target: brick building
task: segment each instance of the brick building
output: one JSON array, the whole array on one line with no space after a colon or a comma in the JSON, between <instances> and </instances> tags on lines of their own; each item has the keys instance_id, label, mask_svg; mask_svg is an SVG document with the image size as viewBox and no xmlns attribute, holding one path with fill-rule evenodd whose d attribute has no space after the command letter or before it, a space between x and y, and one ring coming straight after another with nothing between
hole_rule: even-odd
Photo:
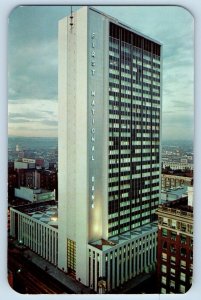
<instances>
[{"instance_id":1,"label":"brick building","mask_svg":"<svg viewBox=\"0 0 201 300\"><path fill-rule=\"evenodd\" d=\"M191 201L188 197L183 197L183 198L160 205L157 211L158 217L158 234L157 267L159 291L161 293L184 293L188 291L191 286L192 282L193 254L193 209Z\"/></svg>"}]
</instances>

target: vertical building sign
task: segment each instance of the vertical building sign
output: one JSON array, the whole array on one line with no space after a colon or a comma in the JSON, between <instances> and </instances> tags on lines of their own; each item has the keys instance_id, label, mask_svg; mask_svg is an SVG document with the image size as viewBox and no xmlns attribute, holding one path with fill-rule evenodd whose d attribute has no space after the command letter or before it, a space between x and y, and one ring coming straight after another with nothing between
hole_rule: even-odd
<instances>
[{"instance_id":1,"label":"vertical building sign","mask_svg":"<svg viewBox=\"0 0 201 300\"><path fill-rule=\"evenodd\" d=\"M91 84L90 91L90 118L91 122L90 127L91 137L90 135L91 144L90 148L91 172L90 178L91 182L90 187L91 187L90 196L91 204L91 208L94 208L95 196L95 177L94 173L95 153L95 141L96 137L95 126L95 110L96 92L94 88L92 88L94 80L94 78L96 74L96 70L95 68L96 64L95 39L95 33L92 33L90 38L90 77L92 85Z\"/></svg>"}]
</instances>

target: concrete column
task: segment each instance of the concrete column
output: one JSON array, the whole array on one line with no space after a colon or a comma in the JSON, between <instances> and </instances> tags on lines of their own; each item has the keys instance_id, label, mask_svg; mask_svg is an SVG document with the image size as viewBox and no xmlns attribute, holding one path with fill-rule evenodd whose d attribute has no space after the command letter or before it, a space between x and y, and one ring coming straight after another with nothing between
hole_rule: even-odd
<instances>
[{"instance_id":1,"label":"concrete column","mask_svg":"<svg viewBox=\"0 0 201 300\"><path fill-rule=\"evenodd\" d=\"M110 257L110 253L108 253L108 263L107 267L108 271L107 269L108 277L108 281L109 291L111 289L111 285L110 272L110 262L111 264Z\"/></svg>"},{"instance_id":2,"label":"concrete column","mask_svg":"<svg viewBox=\"0 0 201 300\"><path fill-rule=\"evenodd\" d=\"M36 234L35 229L35 222L33 222L33 230L32 235L33 247L33 251L37 250L36 249L36 245L35 247L36 244L35 239Z\"/></svg>"},{"instance_id":3,"label":"concrete column","mask_svg":"<svg viewBox=\"0 0 201 300\"><path fill-rule=\"evenodd\" d=\"M53 246L54 238L53 240L54 234L54 230L52 230L52 236L51 245L52 251L51 249L52 257L52 262L54 265L54 255Z\"/></svg>"},{"instance_id":4,"label":"concrete column","mask_svg":"<svg viewBox=\"0 0 201 300\"><path fill-rule=\"evenodd\" d=\"M113 270L112 281L112 289L116 288L115 287L115 276L116 278L115 269L115 251L113 251L111 252L112 256L112 266Z\"/></svg>"},{"instance_id":5,"label":"concrete column","mask_svg":"<svg viewBox=\"0 0 201 300\"><path fill-rule=\"evenodd\" d=\"M147 260L148 267L150 265L150 261L151 249L151 241L150 243L151 239L151 235L148 235L148 248L147 246L148 250L147 248L148 254L148 262Z\"/></svg>"},{"instance_id":6,"label":"concrete column","mask_svg":"<svg viewBox=\"0 0 201 300\"><path fill-rule=\"evenodd\" d=\"M41 256L44 257L44 227L45 226L41 225Z\"/></svg>"},{"instance_id":7,"label":"concrete column","mask_svg":"<svg viewBox=\"0 0 201 300\"><path fill-rule=\"evenodd\" d=\"M21 216L22 215L18 214L18 237L17 237L19 241L21 238L21 229L22 231L21 226Z\"/></svg>"},{"instance_id":8,"label":"concrete column","mask_svg":"<svg viewBox=\"0 0 201 300\"><path fill-rule=\"evenodd\" d=\"M132 255L132 246L133 248L132 243L131 241L130 245L129 258L130 258L129 265L129 279L133 278L132 277L132 258L133 260Z\"/></svg>"},{"instance_id":9,"label":"concrete column","mask_svg":"<svg viewBox=\"0 0 201 300\"><path fill-rule=\"evenodd\" d=\"M54 245L55 249L55 262L56 264L58 259L57 256L57 235L55 231L54 239L54 243L55 247Z\"/></svg>"},{"instance_id":10,"label":"concrete column","mask_svg":"<svg viewBox=\"0 0 201 300\"><path fill-rule=\"evenodd\" d=\"M48 234L49 236L48 231L49 231L47 227L45 227L46 233L46 240L45 238L46 242L45 244L46 248L46 251L45 256L48 261Z\"/></svg>"},{"instance_id":11,"label":"concrete column","mask_svg":"<svg viewBox=\"0 0 201 300\"><path fill-rule=\"evenodd\" d=\"M137 258L137 264L136 268L137 276L140 272L139 259L139 240L137 240L137 254L136 252Z\"/></svg>"},{"instance_id":12,"label":"concrete column","mask_svg":"<svg viewBox=\"0 0 201 300\"><path fill-rule=\"evenodd\" d=\"M133 245L134 249L134 253L133 256L134 254L133 261L133 271L134 269L133 273L133 277L137 276L136 275L137 266L136 261L136 239L134 242L134 247Z\"/></svg>"},{"instance_id":13,"label":"concrete column","mask_svg":"<svg viewBox=\"0 0 201 300\"><path fill-rule=\"evenodd\" d=\"M90 279L89 286L92 287L93 283L93 259L94 251L91 250L91 254L90 269Z\"/></svg>"},{"instance_id":14,"label":"concrete column","mask_svg":"<svg viewBox=\"0 0 201 300\"><path fill-rule=\"evenodd\" d=\"M97 291L97 283L98 279L97 268L97 254L95 251L95 279L94 277L95 281L95 291Z\"/></svg>"},{"instance_id":15,"label":"concrete column","mask_svg":"<svg viewBox=\"0 0 201 300\"><path fill-rule=\"evenodd\" d=\"M117 275L116 273L117 279L117 285L118 287L120 282L119 275L119 247L117 250Z\"/></svg>"},{"instance_id":16,"label":"concrete column","mask_svg":"<svg viewBox=\"0 0 201 300\"><path fill-rule=\"evenodd\" d=\"M32 222L30 219L29 224L29 232L28 230L29 238L29 246L32 250Z\"/></svg>"},{"instance_id":17,"label":"concrete column","mask_svg":"<svg viewBox=\"0 0 201 300\"><path fill-rule=\"evenodd\" d=\"M128 279L128 243L125 247L125 276L124 280L127 281Z\"/></svg>"}]
</instances>

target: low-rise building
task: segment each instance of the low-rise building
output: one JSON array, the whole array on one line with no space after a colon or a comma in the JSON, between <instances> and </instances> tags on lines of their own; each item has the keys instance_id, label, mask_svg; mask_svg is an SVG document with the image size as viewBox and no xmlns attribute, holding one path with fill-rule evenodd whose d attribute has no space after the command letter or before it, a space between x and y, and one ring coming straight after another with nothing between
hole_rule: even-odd
<instances>
[{"instance_id":1,"label":"low-rise building","mask_svg":"<svg viewBox=\"0 0 201 300\"><path fill-rule=\"evenodd\" d=\"M56 203L52 201L41 203L24 205L17 207L10 207L10 235L24 245L28 247L36 253L40 255L45 259L57 266L58 260L58 209Z\"/></svg>"},{"instance_id":2,"label":"low-rise building","mask_svg":"<svg viewBox=\"0 0 201 300\"><path fill-rule=\"evenodd\" d=\"M37 202L44 201L55 200L55 189L54 191L50 191L42 189L37 189L39 188L33 189L25 187L21 187L19 188L15 188L15 197L30 201L31 202Z\"/></svg>"},{"instance_id":3,"label":"low-rise building","mask_svg":"<svg viewBox=\"0 0 201 300\"><path fill-rule=\"evenodd\" d=\"M162 189L176 188L177 187L185 185L186 186L192 186L193 178L189 176L180 176L172 174L162 174L161 181L162 179Z\"/></svg>"}]
</instances>

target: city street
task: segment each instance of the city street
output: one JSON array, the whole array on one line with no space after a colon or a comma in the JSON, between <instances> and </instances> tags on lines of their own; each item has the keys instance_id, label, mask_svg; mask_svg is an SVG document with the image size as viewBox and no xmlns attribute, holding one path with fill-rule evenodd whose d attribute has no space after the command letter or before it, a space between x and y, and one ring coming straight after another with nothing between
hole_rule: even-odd
<instances>
[{"instance_id":1,"label":"city street","mask_svg":"<svg viewBox=\"0 0 201 300\"><path fill-rule=\"evenodd\" d=\"M18 292L24 294L69 294L73 293L72 291L51 277L47 272L42 270L35 265L29 260L24 257L22 253L19 252L23 250L18 250L16 248L8 250L8 267L10 271L12 271L14 279L14 284L13 288Z\"/></svg>"}]
</instances>

